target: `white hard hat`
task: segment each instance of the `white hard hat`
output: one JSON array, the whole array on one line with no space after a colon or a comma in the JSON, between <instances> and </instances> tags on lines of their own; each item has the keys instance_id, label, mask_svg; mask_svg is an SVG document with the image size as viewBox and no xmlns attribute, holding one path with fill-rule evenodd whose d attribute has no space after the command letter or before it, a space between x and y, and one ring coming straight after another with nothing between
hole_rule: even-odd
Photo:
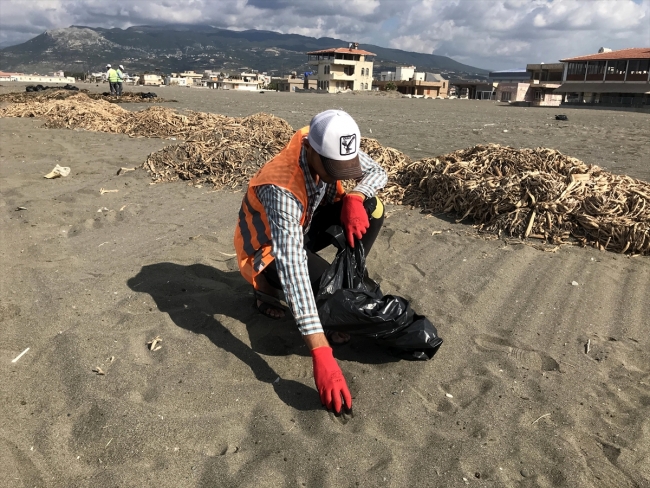
<instances>
[{"instance_id":1,"label":"white hard hat","mask_svg":"<svg viewBox=\"0 0 650 488\"><path fill-rule=\"evenodd\" d=\"M123 65L119 65L119 69L123 70L124 69Z\"/></svg>"},{"instance_id":2,"label":"white hard hat","mask_svg":"<svg viewBox=\"0 0 650 488\"><path fill-rule=\"evenodd\" d=\"M111 64L107 64L106 66L107 68L111 68Z\"/></svg>"}]
</instances>

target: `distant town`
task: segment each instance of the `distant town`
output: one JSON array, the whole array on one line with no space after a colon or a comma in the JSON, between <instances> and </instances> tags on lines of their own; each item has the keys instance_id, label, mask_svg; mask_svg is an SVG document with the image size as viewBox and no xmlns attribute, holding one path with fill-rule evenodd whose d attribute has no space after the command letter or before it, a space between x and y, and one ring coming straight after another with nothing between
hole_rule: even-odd
<instances>
[{"instance_id":1,"label":"distant town","mask_svg":"<svg viewBox=\"0 0 650 488\"><path fill-rule=\"evenodd\" d=\"M357 43L351 43L346 47L337 47L304 53L311 70L300 73L294 71L284 76L274 76L253 69L236 72L213 71L209 70L199 73L190 70L182 72L164 73L157 69L140 73L129 73L127 65L123 76L125 85L142 86L167 86L257 92L268 90L299 93L304 92L329 94L359 91L393 91L409 98L466 99L488 100L527 106L557 106L567 104L645 107L650 105L650 47L616 50L601 48L595 53L543 63L531 63L520 69L490 72L487 79L467 79L454 76L453 72L438 73L419 71L416 66L397 66L394 71L380 71L373 66L374 53L361 49ZM85 73L75 76L60 70L44 75L0 72L0 82L22 82L38 84L107 83L107 71ZM106 59L107 63L117 63L121 60Z\"/></svg>"}]
</instances>

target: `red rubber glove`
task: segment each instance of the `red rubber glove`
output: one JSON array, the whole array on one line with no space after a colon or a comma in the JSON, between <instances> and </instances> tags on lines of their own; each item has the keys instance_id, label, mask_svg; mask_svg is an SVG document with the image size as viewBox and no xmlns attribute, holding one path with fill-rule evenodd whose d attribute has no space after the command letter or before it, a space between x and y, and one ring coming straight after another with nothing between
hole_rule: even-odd
<instances>
[{"instance_id":1,"label":"red rubber glove","mask_svg":"<svg viewBox=\"0 0 650 488\"><path fill-rule=\"evenodd\" d=\"M312 350L314 380L321 399L321 403L328 409L334 410L337 414L340 413L343 404L341 397L342 396L348 411L352 406L352 398L345 379L333 355L331 347L323 346Z\"/></svg>"},{"instance_id":2,"label":"red rubber glove","mask_svg":"<svg viewBox=\"0 0 650 488\"><path fill-rule=\"evenodd\" d=\"M347 240L350 246L354 248L354 238L361 239L369 227L369 221L367 213L363 203L364 200L361 196L346 194L343 199L341 215L341 220Z\"/></svg>"}]
</instances>

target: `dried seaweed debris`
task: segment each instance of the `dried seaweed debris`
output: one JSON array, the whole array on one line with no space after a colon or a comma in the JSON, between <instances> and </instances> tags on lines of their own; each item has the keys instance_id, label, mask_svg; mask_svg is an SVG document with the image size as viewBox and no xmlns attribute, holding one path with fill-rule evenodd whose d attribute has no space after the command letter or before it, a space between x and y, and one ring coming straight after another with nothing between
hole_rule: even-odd
<instances>
[{"instance_id":1,"label":"dried seaweed debris","mask_svg":"<svg viewBox=\"0 0 650 488\"><path fill-rule=\"evenodd\" d=\"M460 221L471 218L482 231L524 239L531 237L543 239L554 245L576 241L605 250L650 255L650 184L624 175L616 175L548 148L518 149L493 144L476 146L437 157L413 161L397 149L382 146L376 139L362 138L361 148L376 160L388 173L388 183L380 195L388 203L412 205L428 212L456 213ZM182 141L151 154L143 165L152 175L154 182L185 180L195 185L211 184L216 188L242 188L259 168L281 150L294 133L287 121L268 114L258 114L240 118L190 111L183 113L159 106L132 112L102 100L95 100L82 93L65 99L42 99L19 103L0 109L0 116L42 117L47 127L82 128L88 130L128 134L133 137L155 137L176 138Z\"/></svg>"}]
</instances>

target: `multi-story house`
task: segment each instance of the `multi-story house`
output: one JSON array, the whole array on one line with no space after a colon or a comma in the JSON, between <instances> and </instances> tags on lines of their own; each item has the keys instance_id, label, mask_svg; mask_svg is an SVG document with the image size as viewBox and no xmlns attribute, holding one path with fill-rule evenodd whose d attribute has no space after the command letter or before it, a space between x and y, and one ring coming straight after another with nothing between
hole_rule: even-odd
<instances>
[{"instance_id":1,"label":"multi-story house","mask_svg":"<svg viewBox=\"0 0 650 488\"><path fill-rule=\"evenodd\" d=\"M351 43L347 48L340 47L308 52L308 63L314 67L314 75L317 80L317 88L332 93L347 90L372 90L373 59L375 54L358 48L358 43Z\"/></svg>"}]
</instances>

